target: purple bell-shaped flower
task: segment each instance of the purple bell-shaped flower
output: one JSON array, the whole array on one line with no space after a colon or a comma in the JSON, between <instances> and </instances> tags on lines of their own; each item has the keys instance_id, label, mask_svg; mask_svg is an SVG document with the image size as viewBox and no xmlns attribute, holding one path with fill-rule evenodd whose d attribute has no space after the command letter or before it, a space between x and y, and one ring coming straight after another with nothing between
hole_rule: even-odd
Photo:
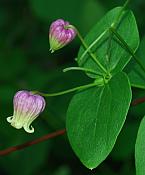
<instances>
[{"instance_id":1,"label":"purple bell-shaped flower","mask_svg":"<svg viewBox=\"0 0 145 175\"><path fill-rule=\"evenodd\" d=\"M51 52L53 52L63 47L69 43L74 39L76 35L76 31L74 27L73 26L69 24L69 22L63 20L63 19L59 19L55 21L51 24L49 32L49 38L50 48Z\"/></svg>"},{"instance_id":2,"label":"purple bell-shaped flower","mask_svg":"<svg viewBox=\"0 0 145 175\"><path fill-rule=\"evenodd\" d=\"M31 125L31 124L39 115L44 109L45 107L45 101L43 97L39 95L35 95L28 91L22 90L23 91L18 91L14 97L13 101L14 107L14 111L13 116L7 118L7 121L12 124L11 125L17 129L19 129L23 127L25 131L29 133L33 133L34 131L34 129Z\"/></svg>"}]
</instances>

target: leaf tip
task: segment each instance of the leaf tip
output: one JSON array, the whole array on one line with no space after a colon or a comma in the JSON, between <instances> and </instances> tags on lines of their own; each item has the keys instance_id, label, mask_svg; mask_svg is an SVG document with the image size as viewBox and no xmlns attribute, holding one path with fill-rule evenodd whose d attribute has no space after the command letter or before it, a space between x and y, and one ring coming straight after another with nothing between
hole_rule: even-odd
<instances>
[{"instance_id":1,"label":"leaf tip","mask_svg":"<svg viewBox=\"0 0 145 175\"><path fill-rule=\"evenodd\" d=\"M88 168L92 171L94 168Z\"/></svg>"}]
</instances>

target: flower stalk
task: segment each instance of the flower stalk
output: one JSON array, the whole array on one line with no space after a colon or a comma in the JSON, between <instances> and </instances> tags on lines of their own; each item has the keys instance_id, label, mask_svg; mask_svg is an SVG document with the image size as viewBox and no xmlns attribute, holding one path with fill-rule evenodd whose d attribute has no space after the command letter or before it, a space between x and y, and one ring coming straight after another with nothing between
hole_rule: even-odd
<instances>
[{"instance_id":1,"label":"flower stalk","mask_svg":"<svg viewBox=\"0 0 145 175\"><path fill-rule=\"evenodd\" d=\"M32 91L33 94L38 94L45 97L51 97L58 96L70 93L72 92L81 90L89 88L94 87L98 85L97 83L90 83L90 84L79 86L74 88L59 92L55 93L44 93L37 91Z\"/></svg>"},{"instance_id":2,"label":"flower stalk","mask_svg":"<svg viewBox=\"0 0 145 175\"><path fill-rule=\"evenodd\" d=\"M88 52L92 59L99 67L104 73L108 73L106 69L104 67L99 61L97 57L93 54L88 46L84 40L82 36L78 30L77 29L77 28L71 25L70 24L69 28L74 28L77 34L77 35L85 49L86 49L86 52Z\"/></svg>"}]
</instances>

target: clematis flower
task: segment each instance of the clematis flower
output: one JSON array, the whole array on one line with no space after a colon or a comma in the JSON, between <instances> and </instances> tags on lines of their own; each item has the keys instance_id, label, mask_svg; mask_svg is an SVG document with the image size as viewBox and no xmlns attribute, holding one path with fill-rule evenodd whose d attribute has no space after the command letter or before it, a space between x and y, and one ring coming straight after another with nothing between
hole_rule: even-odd
<instances>
[{"instance_id":1,"label":"clematis flower","mask_svg":"<svg viewBox=\"0 0 145 175\"><path fill-rule=\"evenodd\" d=\"M75 30L69 23L69 22L63 20L63 19L59 19L55 21L51 24L49 32L49 37L50 49L52 53L57 50L63 47L69 43L74 39L76 35L76 31Z\"/></svg>"},{"instance_id":2,"label":"clematis flower","mask_svg":"<svg viewBox=\"0 0 145 175\"><path fill-rule=\"evenodd\" d=\"M13 100L14 110L13 116L8 117L7 120L11 125L17 129L19 129L23 127L25 131L29 133L33 133L34 132L34 128L31 125L31 124L39 115L44 109L45 107L45 101L43 97L39 95L35 95L28 91L22 90L23 91L18 91L15 95Z\"/></svg>"}]
</instances>

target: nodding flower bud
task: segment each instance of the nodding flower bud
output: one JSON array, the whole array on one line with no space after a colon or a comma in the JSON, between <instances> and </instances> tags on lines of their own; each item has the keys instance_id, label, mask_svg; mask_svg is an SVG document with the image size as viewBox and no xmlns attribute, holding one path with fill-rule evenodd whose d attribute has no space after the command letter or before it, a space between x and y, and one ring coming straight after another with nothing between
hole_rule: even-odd
<instances>
[{"instance_id":1,"label":"nodding flower bud","mask_svg":"<svg viewBox=\"0 0 145 175\"><path fill-rule=\"evenodd\" d=\"M59 19L55 21L51 24L49 32L49 36L50 50L52 53L57 50L63 47L69 43L74 39L76 35L76 31L74 27L73 26L69 24L70 23L61 19Z\"/></svg>"},{"instance_id":2,"label":"nodding flower bud","mask_svg":"<svg viewBox=\"0 0 145 175\"><path fill-rule=\"evenodd\" d=\"M22 90L23 91L18 91L15 95L13 100L14 110L13 116L7 118L7 121L12 124L11 125L17 129L19 129L23 127L25 131L29 133L33 133L34 132L34 128L31 126L30 126L31 124L39 115L44 109L45 107L45 101L43 97L39 95L35 95L28 91Z\"/></svg>"}]
</instances>

